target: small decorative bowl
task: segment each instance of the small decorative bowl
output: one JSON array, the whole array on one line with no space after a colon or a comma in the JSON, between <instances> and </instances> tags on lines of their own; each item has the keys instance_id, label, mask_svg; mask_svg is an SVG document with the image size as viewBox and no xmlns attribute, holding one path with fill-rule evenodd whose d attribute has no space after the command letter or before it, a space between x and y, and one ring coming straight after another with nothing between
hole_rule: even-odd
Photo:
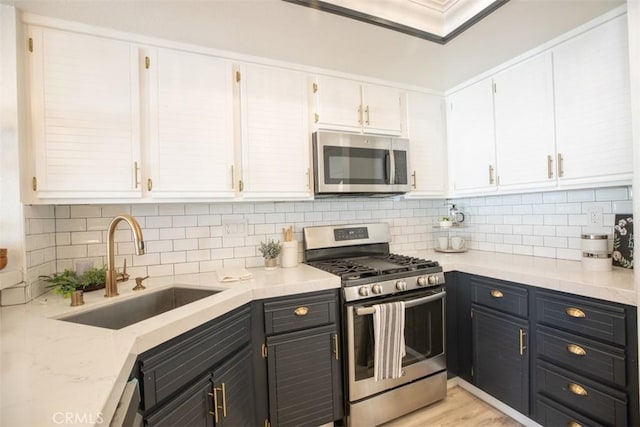
<instances>
[{"instance_id":1,"label":"small decorative bowl","mask_svg":"<svg viewBox=\"0 0 640 427\"><path fill-rule=\"evenodd\" d=\"M451 227L452 225L452 221L450 220L439 220L438 223L440 227Z\"/></svg>"}]
</instances>

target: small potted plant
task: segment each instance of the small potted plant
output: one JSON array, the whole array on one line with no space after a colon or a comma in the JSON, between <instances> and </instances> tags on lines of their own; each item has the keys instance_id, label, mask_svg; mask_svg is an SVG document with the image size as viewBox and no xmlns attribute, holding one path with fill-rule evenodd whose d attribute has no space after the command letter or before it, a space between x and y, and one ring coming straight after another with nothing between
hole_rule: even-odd
<instances>
[{"instance_id":1,"label":"small potted plant","mask_svg":"<svg viewBox=\"0 0 640 427\"><path fill-rule=\"evenodd\" d=\"M279 256L282 247L279 241L268 240L267 242L261 242L258 248L264 259L265 265L265 269L270 270L274 270L277 266L277 257Z\"/></svg>"},{"instance_id":2,"label":"small potted plant","mask_svg":"<svg viewBox=\"0 0 640 427\"><path fill-rule=\"evenodd\" d=\"M440 227L448 227L452 226L452 222L450 218L446 216L445 216L438 218L438 223Z\"/></svg>"},{"instance_id":3,"label":"small potted plant","mask_svg":"<svg viewBox=\"0 0 640 427\"><path fill-rule=\"evenodd\" d=\"M50 284L46 287L52 287L55 294L63 295L63 298L68 298L76 290L90 291L104 288L105 284L106 266L100 268L94 267L89 269L80 275L71 269L66 269L61 273L56 273L49 275L40 276L40 278Z\"/></svg>"}]
</instances>

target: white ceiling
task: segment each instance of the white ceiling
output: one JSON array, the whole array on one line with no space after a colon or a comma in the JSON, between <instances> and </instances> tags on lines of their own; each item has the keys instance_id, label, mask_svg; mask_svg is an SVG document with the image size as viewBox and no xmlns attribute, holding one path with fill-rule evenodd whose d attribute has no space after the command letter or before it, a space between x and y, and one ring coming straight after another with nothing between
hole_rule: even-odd
<instances>
[{"instance_id":1,"label":"white ceiling","mask_svg":"<svg viewBox=\"0 0 640 427\"><path fill-rule=\"evenodd\" d=\"M512 0L445 45L438 44L355 20L277 0L1 0L27 12L188 43L383 79L438 90L446 90L597 16L621 4L625 0ZM381 4L394 0L369 0ZM447 0L431 0L447 6Z\"/></svg>"}]
</instances>

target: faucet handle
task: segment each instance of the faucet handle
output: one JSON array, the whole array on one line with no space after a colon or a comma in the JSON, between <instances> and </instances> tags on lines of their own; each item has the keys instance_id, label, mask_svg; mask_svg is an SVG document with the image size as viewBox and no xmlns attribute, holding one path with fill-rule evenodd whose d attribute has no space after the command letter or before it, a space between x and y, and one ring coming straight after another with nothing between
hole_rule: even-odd
<instances>
[{"instance_id":1,"label":"faucet handle","mask_svg":"<svg viewBox=\"0 0 640 427\"><path fill-rule=\"evenodd\" d=\"M142 285L142 281L150 277L148 275L144 277L135 277L136 285L133 289L134 291L146 289L146 287Z\"/></svg>"},{"instance_id":2,"label":"faucet handle","mask_svg":"<svg viewBox=\"0 0 640 427\"><path fill-rule=\"evenodd\" d=\"M123 269L122 273L117 273L116 276L116 282L127 282L130 276L127 273L127 263L126 258L124 258L123 263Z\"/></svg>"}]
</instances>

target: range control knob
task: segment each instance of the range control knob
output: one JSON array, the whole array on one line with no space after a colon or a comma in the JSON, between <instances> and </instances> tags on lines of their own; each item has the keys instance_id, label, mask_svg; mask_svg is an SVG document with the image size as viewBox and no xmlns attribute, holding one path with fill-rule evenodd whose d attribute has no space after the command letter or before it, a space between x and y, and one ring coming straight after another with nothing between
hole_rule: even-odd
<instances>
[{"instance_id":1,"label":"range control knob","mask_svg":"<svg viewBox=\"0 0 640 427\"><path fill-rule=\"evenodd\" d=\"M395 284L395 288L400 291L406 290L406 288L407 286L405 281L403 280L398 280Z\"/></svg>"},{"instance_id":2,"label":"range control knob","mask_svg":"<svg viewBox=\"0 0 640 427\"><path fill-rule=\"evenodd\" d=\"M417 278L417 282L418 286L426 286L427 284L427 276L420 276Z\"/></svg>"},{"instance_id":3,"label":"range control knob","mask_svg":"<svg viewBox=\"0 0 640 427\"><path fill-rule=\"evenodd\" d=\"M372 287L372 292L375 294L381 294L383 291L382 286L379 284L374 284Z\"/></svg>"},{"instance_id":4,"label":"range control knob","mask_svg":"<svg viewBox=\"0 0 640 427\"><path fill-rule=\"evenodd\" d=\"M363 286L359 288L358 293L360 296L365 297L369 295L369 288L365 286Z\"/></svg>"},{"instance_id":5,"label":"range control knob","mask_svg":"<svg viewBox=\"0 0 640 427\"><path fill-rule=\"evenodd\" d=\"M438 275L432 275L428 276L428 283L432 285L435 285L439 283L439 279Z\"/></svg>"}]
</instances>

